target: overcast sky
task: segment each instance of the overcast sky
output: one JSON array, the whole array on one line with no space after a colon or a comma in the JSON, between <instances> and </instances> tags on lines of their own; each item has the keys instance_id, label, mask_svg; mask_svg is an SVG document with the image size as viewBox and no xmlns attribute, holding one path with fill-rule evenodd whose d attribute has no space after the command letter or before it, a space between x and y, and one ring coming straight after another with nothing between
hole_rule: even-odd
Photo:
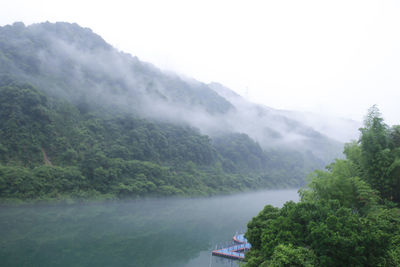
<instances>
[{"instance_id":1,"label":"overcast sky","mask_svg":"<svg viewBox=\"0 0 400 267\"><path fill-rule=\"evenodd\" d=\"M354 1L348 0L316 1L288 0L264 1L174 0L155 1L151 0L135 1L93 1L71 0L65 1L43 0L30 1L16 0L8 1L4 0L0 12L0 25L11 24L17 20L28 24L46 21L54 22L59 21L75 22L82 26L90 28L115 47L161 68L171 70L207 83L213 81L218 81L251 100L274 108L307 111L361 120L370 106L377 103L388 124L400 124L400 1Z\"/></svg>"}]
</instances>

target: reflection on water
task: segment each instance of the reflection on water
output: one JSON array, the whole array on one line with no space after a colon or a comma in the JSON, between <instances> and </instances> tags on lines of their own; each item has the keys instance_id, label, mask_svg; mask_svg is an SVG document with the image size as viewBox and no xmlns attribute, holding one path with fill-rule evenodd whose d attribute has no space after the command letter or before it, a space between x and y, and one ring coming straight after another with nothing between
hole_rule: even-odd
<instances>
[{"instance_id":1,"label":"reflection on water","mask_svg":"<svg viewBox=\"0 0 400 267\"><path fill-rule=\"evenodd\" d=\"M42 205L18 207L0 207L0 258L3 266L177 266L237 266L236 262L211 256L211 251L218 244L229 243L236 232L245 229L247 222L267 204L281 206L285 201L298 199L297 190L281 190L248 193L219 197L187 199L150 199L133 201L79 205Z\"/></svg>"}]
</instances>

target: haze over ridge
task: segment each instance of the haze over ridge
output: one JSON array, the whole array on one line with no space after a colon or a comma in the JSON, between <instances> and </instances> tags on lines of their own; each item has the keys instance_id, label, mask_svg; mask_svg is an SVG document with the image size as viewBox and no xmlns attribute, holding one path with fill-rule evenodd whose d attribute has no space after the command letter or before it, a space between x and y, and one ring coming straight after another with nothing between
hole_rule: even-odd
<instances>
[{"instance_id":1,"label":"haze over ridge","mask_svg":"<svg viewBox=\"0 0 400 267\"><path fill-rule=\"evenodd\" d=\"M258 103L279 109L304 111L362 121L367 108L377 103L389 124L397 123L400 112L396 101L399 97L399 57L398 48L400 40L394 32L398 32L400 24L398 13L400 8L398 1L336 1L331 3L312 0L282 2L254 1L250 4L233 1L204 1L200 2L175 0L166 2L157 0L143 1L84 2L74 0L53 2L47 0L35 1L16 0L8 3L0 12L0 25L10 24L16 21L23 21L27 24L49 20L76 22L90 27L119 49L133 54L162 68L174 71L207 83L217 81L240 93L246 98Z\"/></svg>"},{"instance_id":2,"label":"haze over ridge","mask_svg":"<svg viewBox=\"0 0 400 267\"><path fill-rule=\"evenodd\" d=\"M264 148L285 145L299 149L303 145L310 146L308 139L312 137L317 137L318 133L279 111L251 104L243 100L234 103L220 95L222 86L215 84L207 85L190 78L183 78L175 74L162 72L151 64L143 62L111 47L99 36L95 34L89 29L82 28L76 24L62 23L36 24L26 27L22 24L14 24L14 27L21 27L20 31L26 31L28 38L38 38L47 44L43 47L34 48L33 54L26 55L26 59L36 64L34 69L21 72L21 66L15 66L15 61L13 68L29 81L48 89L53 94L66 94L74 101L84 101L88 98L129 109L148 117L170 121L177 121L191 125L202 130L203 133L216 136L228 132L234 132L245 133L261 144ZM54 75L59 80L64 80L64 84L47 79L43 80L39 73ZM68 77L61 76L66 72ZM2 28L7 32L7 26ZM84 86L84 91L80 90Z\"/></svg>"}]
</instances>

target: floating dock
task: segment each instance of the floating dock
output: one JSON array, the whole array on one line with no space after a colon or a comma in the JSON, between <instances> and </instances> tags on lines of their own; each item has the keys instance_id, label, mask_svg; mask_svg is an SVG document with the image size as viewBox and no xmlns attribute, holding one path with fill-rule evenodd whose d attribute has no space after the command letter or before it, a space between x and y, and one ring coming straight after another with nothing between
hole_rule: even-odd
<instances>
[{"instance_id":1,"label":"floating dock","mask_svg":"<svg viewBox=\"0 0 400 267\"><path fill-rule=\"evenodd\" d=\"M233 237L234 244L225 248L217 249L212 251L212 255L224 257L232 259L243 260L244 260L245 254L246 251L250 250L251 246L251 245L244 236L244 234L238 234L234 236Z\"/></svg>"}]
</instances>

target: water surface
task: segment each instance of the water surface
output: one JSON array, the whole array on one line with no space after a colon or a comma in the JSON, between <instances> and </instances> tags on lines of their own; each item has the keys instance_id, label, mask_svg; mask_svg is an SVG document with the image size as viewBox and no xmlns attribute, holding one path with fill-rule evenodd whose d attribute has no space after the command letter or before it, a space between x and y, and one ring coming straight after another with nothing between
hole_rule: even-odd
<instances>
[{"instance_id":1,"label":"water surface","mask_svg":"<svg viewBox=\"0 0 400 267\"><path fill-rule=\"evenodd\" d=\"M210 252L217 245L228 244L236 232L245 230L247 222L267 204L278 206L289 200L298 200L297 190L280 190L276 191L264 191L206 198L152 199L97 204L73 205L42 205L11 207L0 207L0 266L7 266L172 266L176 267L185 266L193 267L198 266L237 266L236 262L212 256Z\"/></svg>"}]
</instances>

